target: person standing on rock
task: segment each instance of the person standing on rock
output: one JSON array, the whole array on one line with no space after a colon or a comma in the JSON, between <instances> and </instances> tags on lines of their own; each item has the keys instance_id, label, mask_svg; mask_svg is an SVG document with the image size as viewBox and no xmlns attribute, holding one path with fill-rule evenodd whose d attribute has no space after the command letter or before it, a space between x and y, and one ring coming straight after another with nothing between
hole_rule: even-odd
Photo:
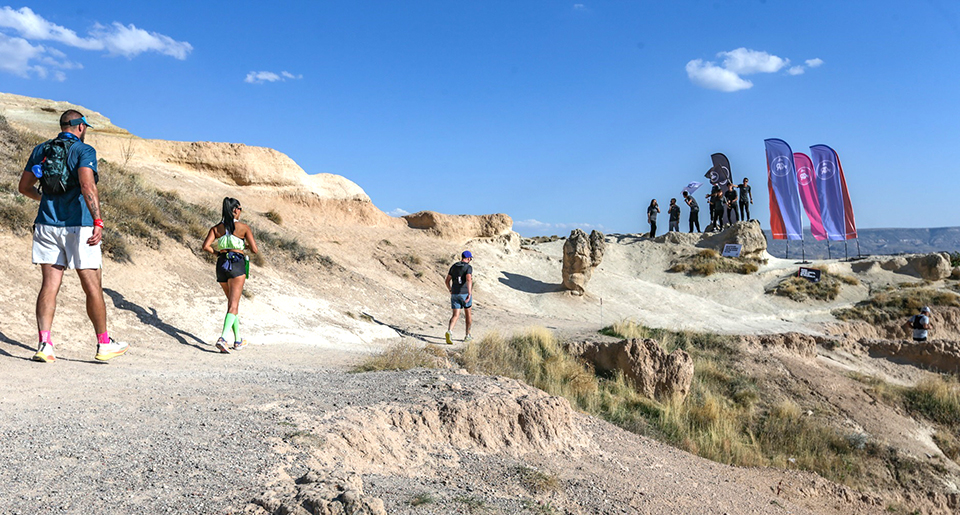
<instances>
[{"instance_id":1,"label":"person standing on rock","mask_svg":"<svg viewBox=\"0 0 960 515\"><path fill-rule=\"evenodd\" d=\"M668 232L679 232L679 225L681 212L680 208L677 204L676 198L671 198L670 203L668 210L669 217L668 228Z\"/></svg>"},{"instance_id":2,"label":"person standing on rock","mask_svg":"<svg viewBox=\"0 0 960 515\"><path fill-rule=\"evenodd\" d=\"M904 326L913 330L913 340L916 342L926 342L928 337L928 331L932 328L929 317L932 315L931 309L925 306L920 309L919 314L910 317Z\"/></svg>"},{"instance_id":3,"label":"person standing on rock","mask_svg":"<svg viewBox=\"0 0 960 515\"><path fill-rule=\"evenodd\" d=\"M56 360L51 334L57 299L65 269L76 269L86 300L86 311L93 325L97 340L96 360L106 361L124 354L128 348L128 343L116 341L108 335L105 303L102 288L102 243L104 224L101 214L97 185L98 179L96 150L83 141L90 126L83 113L70 109L60 116L60 135L35 147L28 160L19 182L18 189L20 193L40 203L33 233L32 262L41 266L42 282L36 305L36 314L39 337L38 349L32 360L49 363Z\"/></svg>"},{"instance_id":4,"label":"person standing on rock","mask_svg":"<svg viewBox=\"0 0 960 515\"><path fill-rule=\"evenodd\" d=\"M653 239L656 235L657 223L657 216L660 212L656 199L652 199L650 204L647 209L648 221L650 226L649 237Z\"/></svg>"},{"instance_id":5,"label":"person standing on rock","mask_svg":"<svg viewBox=\"0 0 960 515\"><path fill-rule=\"evenodd\" d=\"M740 220L750 220L750 206L753 202L751 188L748 179L744 178L742 183L736 187L739 189L739 208Z\"/></svg>"},{"instance_id":6,"label":"person standing on rock","mask_svg":"<svg viewBox=\"0 0 960 515\"><path fill-rule=\"evenodd\" d=\"M445 340L448 345L452 345L452 331L459 317L460 311L464 311L466 329L464 343L469 342L473 339L471 335L472 317L471 311L473 298L472 267L472 253L468 250L461 253L461 260L452 265L445 279L445 284L451 296L452 315L448 324L448 329L445 335Z\"/></svg>"},{"instance_id":7,"label":"person standing on rock","mask_svg":"<svg viewBox=\"0 0 960 515\"><path fill-rule=\"evenodd\" d=\"M724 207L724 223L727 225L731 225L738 221L737 205L738 196L733 184L728 182L727 185L727 191L723 193Z\"/></svg>"},{"instance_id":8,"label":"person standing on rock","mask_svg":"<svg viewBox=\"0 0 960 515\"><path fill-rule=\"evenodd\" d=\"M258 253L258 247L251 228L246 224L238 222L243 210L238 199L227 197L222 201L222 221L210 229L202 245L202 250L217 256L216 269L216 278L226 296L228 303L221 335L214 346L222 353L229 353L230 349L239 350L247 346L247 341L241 338L240 331L238 310L244 284L249 272L249 261L245 253L247 246L254 254ZM233 337L233 345L228 343Z\"/></svg>"},{"instance_id":9,"label":"person standing on rock","mask_svg":"<svg viewBox=\"0 0 960 515\"><path fill-rule=\"evenodd\" d=\"M709 195L706 197L709 199L711 210L711 223L714 227L714 231L720 231L723 226L723 218L724 206L722 191L719 185L714 184Z\"/></svg>"},{"instance_id":10,"label":"person standing on rock","mask_svg":"<svg viewBox=\"0 0 960 515\"><path fill-rule=\"evenodd\" d=\"M686 191L683 191L682 194L685 202L690 207L689 226L689 232L694 233L694 227L696 227L696 232L701 232L699 221L699 207L693 196Z\"/></svg>"}]
</instances>

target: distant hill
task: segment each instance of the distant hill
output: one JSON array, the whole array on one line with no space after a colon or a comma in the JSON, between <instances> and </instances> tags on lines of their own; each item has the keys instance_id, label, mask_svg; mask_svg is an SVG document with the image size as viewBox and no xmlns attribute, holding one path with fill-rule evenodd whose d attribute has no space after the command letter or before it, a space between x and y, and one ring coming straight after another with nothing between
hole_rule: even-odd
<instances>
[{"instance_id":1,"label":"distant hill","mask_svg":"<svg viewBox=\"0 0 960 515\"><path fill-rule=\"evenodd\" d=\"M943 228L879 228L859 230L859 252L864 255L881 255L905 253L951 252L960 251L960 227L947 227ZM828 259L827 241L815 241L807 227L804 238L803 249L806 259ZM787 243L783 240L773 240L769 231L764 231L768 240L768 252L777 257L786 257ZM844 258L844 242L830 242L829 256L835 258ZM799 241L791 241L789 245L789 257L801 257L801 245ZM847 255L852 257L857 255L857 240L848 240L847 245Z\"/></svg>"}]
</instances>

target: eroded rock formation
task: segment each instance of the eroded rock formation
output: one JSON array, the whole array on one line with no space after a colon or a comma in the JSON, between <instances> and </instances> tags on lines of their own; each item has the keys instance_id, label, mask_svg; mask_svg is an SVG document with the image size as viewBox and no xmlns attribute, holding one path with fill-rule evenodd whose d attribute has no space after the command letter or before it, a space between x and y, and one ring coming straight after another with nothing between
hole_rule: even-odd
<instances>
[{"instance_id":1,"label":"eroded rock formation","mask_svg":"<svg viewBox=\"0 0 960 515\"><path fill-rule=\"evenodd\" d=\"M594 269L598 266L602 260L605 248L604 234L593 229L589 237L580 229L574 229L565 242L563 248L562 281L564 288L582 295Z\"/></svg>"},{"instance_id":2,"label":"eroded rock formation","mask_svg":"<svg viewBox=\"0 0 960 515\"><path fill-rule=\"evenodd\" d=\"M703 248L711 248L721 252L726 244L742 244L741 257L761 258L767 247L767 241L758 220L751 220L733 224L715 235L705 237L695 246Z\"/></svg>"},{"instance_id":3,"label":"eroded rock formation","mask_svg":"<svg viewBox=\"0 0 960 515\"><path fill-rule=\"evenodd\" d=\"M634 384L637 391L650 398L665 399L676 397L683 400L689 392L694 372L693 360L689 354L679 349L669 354L653 339L627 339L617 342L606 342L602 343L586 342L572 344L568 347L568 351L589 363L599 372L613 374L621 371L627 379Z\"/></svg>"},{"instance_id":4,"label":"eroded rock formation","mask_svg":"<svg viewBox=\"0 0 960 515\"><path fill-rule=\"evenodd\" d=\"M402 217L411 228L424 230L433 235L445 239L460 241L465 241L472 238L492 238L506 234L512 231L512 217L502 213L485 215L450 215L429 211L421 211Z\"/></svg>"}]
</instances>

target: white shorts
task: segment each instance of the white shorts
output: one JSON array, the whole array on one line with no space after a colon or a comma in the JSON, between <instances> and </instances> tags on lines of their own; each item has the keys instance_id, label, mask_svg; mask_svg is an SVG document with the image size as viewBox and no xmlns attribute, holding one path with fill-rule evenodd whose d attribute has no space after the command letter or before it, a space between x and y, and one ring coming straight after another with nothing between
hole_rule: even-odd
<instances>
[{"instance_id":1,"label":"white shorts","mask_svg":"<svg viewBox=\"0 0 960 515\"><path fill-rule=\"evenodd\" d=\"M87 244L87 240L92 236L94 227L59 227L40 224L36 224L34 228L32 258L33 264L51 264L60 265L70 269L101 269L102 263L101 243L93 246Z\"/></svg>"}]
</instances>

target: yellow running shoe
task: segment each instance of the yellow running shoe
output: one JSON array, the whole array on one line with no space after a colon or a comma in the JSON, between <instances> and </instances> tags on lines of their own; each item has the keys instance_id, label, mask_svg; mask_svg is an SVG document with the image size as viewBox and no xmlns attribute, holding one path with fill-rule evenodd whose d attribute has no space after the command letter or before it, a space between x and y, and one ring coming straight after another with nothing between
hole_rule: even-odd
<instances>
[{"instance_id":1,"label":"yellow running shoe","mask_svg":"<svg viewBox=\"0 0 960 515\"><path fill-rule=\"evenodd\" d=\"M51 343L47 342L48 343L41 343L39 348L37 352L32 359L33 361L49 363L53 362L56 360L54 352L54 348Z\"/></svg>"},{"instance_id":2,"label":"yellow running shoe","mask_svg":"<svg viewBox=\"0 0 960 515\"><path fill-rule=\"evenodd\" d=\"M451 345L453 345L452 337L451 332L449 332L449 331L445 333L445 338L446 344Z\"/></svg>"},{"instance_id":3,"label":"yellow running shoe","mask_svg":"<svg viewBox=\"0 0 960 515\"><path fill-rule=\"evenodd\" d=\"M106 361L122 355L128 350L129 344L122 342L117 342L111 337L108 344L98 344L97 353L94 359L101 361Z\"/></svg>"}]
</instances>

